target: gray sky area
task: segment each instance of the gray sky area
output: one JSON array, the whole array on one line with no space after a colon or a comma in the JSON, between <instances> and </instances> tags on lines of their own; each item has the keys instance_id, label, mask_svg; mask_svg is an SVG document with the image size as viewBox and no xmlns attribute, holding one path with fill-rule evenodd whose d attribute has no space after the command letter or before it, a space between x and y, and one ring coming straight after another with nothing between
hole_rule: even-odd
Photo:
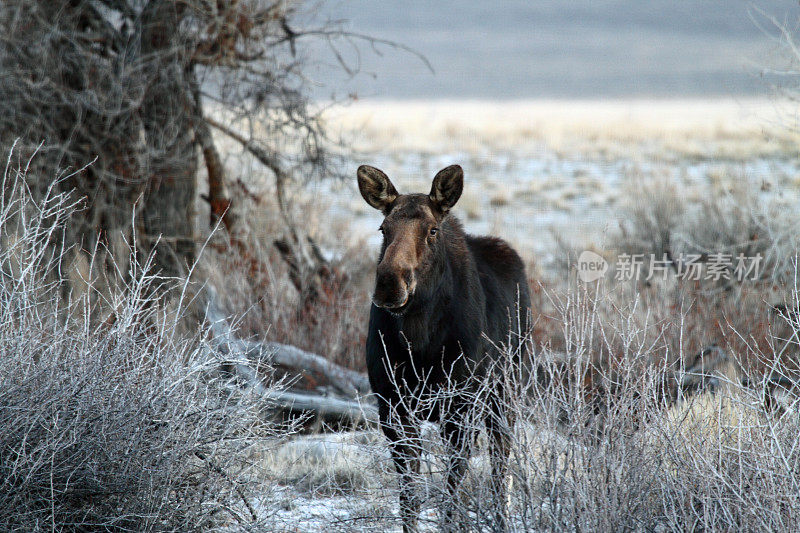
<instances>
[{"instance_id":1,"label":"gray sky area","mask_svg":"<svg viewBox=\"0 0 800 533\"><path fill-rule=\"evenodd\" d=\"M786 67L777 30L768 17L773 17L797 32L800 7L795 0L522 0L500 1L408 0L402 1L326 0L316 6L315 20L346 20L347 29L404 44L422 53L434 67L434 74L414 55L379 45L377 54L367 43L338 45L339 53L351 67L358 65L361 72L352 78L335 66L335 57L323 46L312 53L319 66L315 76L320 83L316 97L355 95L369 99L454 98L592 98L767 95L773 82L789 83L778 76L761 76L764 67Z\"/></svg>"}]
</instances>

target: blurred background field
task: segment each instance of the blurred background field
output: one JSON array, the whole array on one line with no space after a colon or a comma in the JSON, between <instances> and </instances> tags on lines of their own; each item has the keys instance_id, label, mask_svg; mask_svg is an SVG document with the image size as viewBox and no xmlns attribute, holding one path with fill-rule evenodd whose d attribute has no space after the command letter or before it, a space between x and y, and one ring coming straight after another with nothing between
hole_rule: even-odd
<instances>
[{"instance_id":1,"label":"blurred background field","mask_svg":"<svg viewBox=\"0 0 800 533\"><path fill-rule=\"evenodd\" d=\"M422 192L428 187L432 175L439 169L456 161L466 169L466 190L455 211L471 233L501 235L542 266L553 267L559 238L576 246L603 247L609 240L609 233L617 230L627 208L641 199L635 192L651 180L671 184L688 199L698 201L710 193L722 194L738 187L754 188L789 209L800 201L800 165L797 160L797 133L786 124L786 104L774 99L674 99L498 101L430 101L358 102L325 114L330 129L340 133L357 154L345 167L351 171L358 161L374 164L396 179L402 192ZM350 237L364 238L375 248L380 236L373 230L379 225L379 215L363 203L352 179L319 189L332 205L332 218L341 224L354 223Z\"/></svg>"}]
</instances>

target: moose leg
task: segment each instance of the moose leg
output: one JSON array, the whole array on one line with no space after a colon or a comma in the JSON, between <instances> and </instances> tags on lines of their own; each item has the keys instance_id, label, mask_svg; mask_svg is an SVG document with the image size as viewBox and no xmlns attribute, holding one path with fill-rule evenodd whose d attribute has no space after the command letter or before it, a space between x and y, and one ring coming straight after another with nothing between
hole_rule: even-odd
<instances>
[{"instance_id":1,"label":"moose leg","mask_svg":"<svg viewBox=\"0 0 800 533\"><path fill-rule=\"evenodd\" d=\"M419 437L419 431L417 427L404 418L389 421L382 417L383 421L382 426L383 432L388 437L392 457L395 467L400 477L400 488L399 501L404 533L417 532L417 522L420 503L414 488L415 481L419 473L419 456L421 443Z\"/></svg>"},{"instance_id":2,"label":"moose leg","mask_svg":"<svg viewBox=\"0 0 800 533\"><path fill-rule=\"evenodd\" d=\"M454 531L459 529L459 525L454 523L456 519L454 515L455 507L458 503L457 491L465 472L470 454L470 443L471 431L463 426L463 420L458 420L454 417L449 417L442 422L442 431L444 439L448 446L448 464L446 482L446 495L444 519L445 523L442 528L445 531Z\"/></svg>"},{"instance_id":3,"label":"moose leg","mask_svg":"<svg viewBox=\"0 0 800 533\"><path fill-rule=\"evenodd\" d=\"M506 515L508 502L506 480L508 473L508 464L513 426L513 419L506 412L499 399L493 402L486 419L486 426L490 444L490 458L492 473L491 485L492 495L492 504L495 516L495 530L502 531L507 531Z\"/></svg>"}]
</instances>

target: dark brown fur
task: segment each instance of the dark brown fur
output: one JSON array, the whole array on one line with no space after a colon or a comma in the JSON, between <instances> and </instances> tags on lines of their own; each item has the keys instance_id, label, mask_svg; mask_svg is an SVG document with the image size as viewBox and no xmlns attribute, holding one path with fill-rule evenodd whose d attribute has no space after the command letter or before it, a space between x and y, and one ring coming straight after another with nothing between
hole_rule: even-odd
<instances>
[{"instance_id":1,"label":"dark brown fur","mask_svg":"<svg viewBox=\"0 0 800 533\"><path fill-rule=\"evenodd\" d=\"M525 347L516 346L519 337L508 333L525 329L530 300L524 266L516 252L500 238L467 236L458 220L449 213L463 189L463 171L455 164L437 173L430 194L399 195L384 173L371 167L359 167L359 187L367 202L386 214L382 227L384 237L378 265L366 347L367 366L372 390L377 394L382 428L390 442L393 458L401 479L401 511L406 532L415 528L418 504L411 489L411 481L418 468L418 431L411 419L437 420L452 451L447 478L448 491L454 491L463 475L475 429L462 424L466 411L476 404L476 386L481 380L492 377L488 368L497 366L504 352L494 346L508 346L512 353L521 354ZM503 408L503 381L498 379L488 398L477 398L489 407L485 420L492 442L492 460L498 525L503 524L503 488L511 422ZM454 392L445 404L439 401L424 403L425 398L434 397L446 388Z\"/></svg>"}]
</instances>

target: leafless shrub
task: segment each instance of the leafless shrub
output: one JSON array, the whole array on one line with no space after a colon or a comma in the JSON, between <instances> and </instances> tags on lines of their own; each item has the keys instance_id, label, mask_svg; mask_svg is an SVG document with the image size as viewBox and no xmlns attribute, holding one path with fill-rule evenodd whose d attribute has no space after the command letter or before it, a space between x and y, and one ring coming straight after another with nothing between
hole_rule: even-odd
<instances>
[{"instance_id":1,"label":"leafless shrub","mask_svg":"<svg viewBox=\"0 0 800 533\"><path fill-rule=\"evenodd\" d=\"M696 255L700 265L708 266L714 255L722 255L726 261L732 263L721 275L714 278L707 288L729 288L737 282L735 269L737 257L761 257L758 270L747 274L749 280L784 284L791 282L793 275L793 258L800 245L797 228L800 224L797 213L777 195L766 197L762 191L745 177L733 176L728 186L716 187L708 186L701 191L701 198L690 199L678 188L654 182L636 183L646 194L630 195L628 206L624 211L621 230L612 245L621 252L643 254L646 260L653 254L657 260L667 258L676 272L685 272L689 255ZM648 263L643 266L643 273L648 275Z\"/></svg>"},{"instance_id":2,"label":"leafless shrub","mask_svg":"<svg viewBox=\"0 0 800 533\"><path fill-rule=\"evenodd\" d=\"M218 364L197 334L184 338L174 333L182 311L167 312L159 299L159 284L176 282L150 274L152 264L130 260L126 287L97 295L90 283L80 296L64 290L61 256L69 251L52 246L76 205L69 194L48 194L34 201L27 188L25 169L6 168L0 201L0 464L0 529L7 531L195 531L214 525L254 528L268 519L268 512L256 506L244 454L258 439L275 434L276 428L263 422L253 398L212 371Z\"/></svg>"},{"instance_id":3,"label":"leafless shrub","mask_svg":"<svg viewBox=\"0 0 800 533\"><path fill-rule=\"evenodd\" d=\"M676 227L680 225L686 210L686 204L674 185L654 180L643 185L643 194L630 191L626 196L630 202L624 214L625 218L620 228L620 237L617 243L622 253L654 253L659 260L665 256L671 259L674 252L674 235ZM641 182L635 185L642 187Z\"/></svg>"},{"instance_id":4,"label":"leafless shrub","mask_svg":"<svg viewBox=\"0 0 800 533\"><path fill-rule=\"evenodd\" d=\"M741 371L761 375L766 368L762 353L782 353L787 366L797 366L798 350L785 341L791 333L788 323L780 317L783 310L791 314L790 291L794 278L794 262L800 248L800 219L779 197L767 196L747 180L724 187L704 189L698 197L691 197L679 189L656 182L637 182L639 193L631 195L623 212L620 230L612 239L604 255L610 266L601 290L597 284L580 284L581 288L589 294L603 293L596 309L609 329L601 344L596 336L592 353L613 355L626 349L616 332L631 331L631 320L638 325L637 331L646 336L650 345L660 347L666 364L687 365L680 354L696 354L714 343L733 355ZM550 315L565 305L564 290L554 291ZM568 339L552 336L554 348L563 350ZM586 324L585 316L574 315L575 325ZM574 272L565 278L574 280Z\"/></svg>"}]
</instances>

